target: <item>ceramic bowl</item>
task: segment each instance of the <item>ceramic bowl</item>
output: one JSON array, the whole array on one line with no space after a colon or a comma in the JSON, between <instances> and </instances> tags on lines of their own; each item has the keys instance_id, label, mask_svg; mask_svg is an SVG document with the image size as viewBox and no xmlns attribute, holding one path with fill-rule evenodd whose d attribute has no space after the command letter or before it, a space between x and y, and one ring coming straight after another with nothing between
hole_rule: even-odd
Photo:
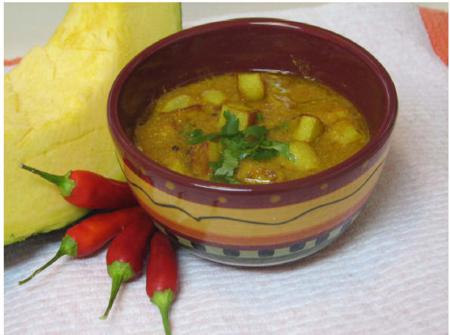
<instances>
[{"instance_id":1,"label":"ceramic bowl","mask_svg":"<svg viewBox=\"0 0 450 335\"><path fill-rule=\"evenodd\" d=\"M227 264L245 266L262 266L279 264L303 258L316 252L328 245L344 232L360 212L378 181L389 147L389 141L397 114L397 98L394 85L385 69L371 54L353 42L337 34L311 25L274 19L251 18L211 23L178 32L150 46L134 58L121 72L113 85L108 102L108 121L123 172L143 208L154 217L159 228L179 243L201 257ZM213 183L181 175L155 163L136 148L132 140L134 125L146 107L166 90L213 75L251 70L278 71L310 77L330 86L353 102L366 117L372 139L362 150L339 165L307 178L269 185L233 185Z\"/></svg>"}]
</instances>

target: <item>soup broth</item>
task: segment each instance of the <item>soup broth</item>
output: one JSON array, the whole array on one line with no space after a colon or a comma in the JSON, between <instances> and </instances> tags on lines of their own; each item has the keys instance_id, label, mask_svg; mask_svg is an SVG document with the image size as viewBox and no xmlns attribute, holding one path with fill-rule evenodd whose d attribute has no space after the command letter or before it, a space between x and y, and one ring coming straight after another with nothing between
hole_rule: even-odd
<instances>
[{"instance_id":1,"label":"soup broth","mask_svg":"<svg viewBox=\"0 0 450 335\"><path fill-rule=\"evenodd\" d=\"M286 181L305 177L327 169L347 159L361 149L369 141L369 131L363 116L350 101L330 88L313 80L292 75L257 72L247 73L231 73L212 77L174 89L164 94L154 103L149 106L144 119L136 126L134 139L138 148L152 160L178 173L201 179L227 183L266 184Z\"/></svg>"}]
</instances>

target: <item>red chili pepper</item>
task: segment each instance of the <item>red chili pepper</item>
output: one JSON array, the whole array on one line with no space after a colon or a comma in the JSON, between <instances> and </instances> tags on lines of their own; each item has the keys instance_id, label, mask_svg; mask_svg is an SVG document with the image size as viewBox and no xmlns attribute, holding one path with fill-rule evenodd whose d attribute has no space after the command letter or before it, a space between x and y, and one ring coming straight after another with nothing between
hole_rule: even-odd
<instances>
[{"instance_id":1,"label":"red chili pepper","mask_svg":"<svg viewBox=\"0 0 450 335\"><path fill-rule=\"evenodd\" d=\"M138 204L128 184L126 183L107 178L92 172L80 170L70 171L64 175L53 175L22 164L22 168L40 176L58 187L63 197L70 203L80 208L93 209L114 209L130 207Z\"/></svg>"},{"instance_id":2,"label":"red chili pepper","mask_svg":"<svg viewBox=\"0 0 450 335\"><path fill-rule=\"evenodd\" d=\"M169 311L176 294L178 285L178 267L176 253L169 239L164 234L157 232L152 238L150 246L150 254L147 269L147 274L146 291L151 300L159 309L161 314L166 335L171 334L169 319Z\"/></svg>"},{"instance_id":3,"label":"red chili pepper","mask_svg":"<svg viewBox=\"0 0 450 335\"><path fill-rule=\"evenodd\" d=\"M21 57L17 57L13 59L5 59L4 62L4 66L11 66L19 64L22 58Z\"/></svg>"},{"instance_id":4,"label":"red chili pepper","mask_svg":"<svg viewBox=\"0 0 450 335\"><path fill-rule=\"evenodd\" d=\"M53 258L34 272L27 278L19 282L20 286L30 280L36 275L48 267L60 258L65 255L79 258L91 255L97 251L122 230L129 223L141 220L147 215L143 209L139 207L133 207L112 212L93 215L82 221L78 224L68 229L64 237L61 242L59 249Z\"/></svg>"},{"instance_id":5,"label":"red chili pepper","mask_svg":"<svg viewBox=\"0 0 450 335\"><path fill-rule=\"evenodd\" d=\"M101 319L106 319L122 283L133 279L141 273L143 268L146 248L148 240L154 228L150 216L142 217L137 221L133 222L126 226L124 230L111 242L106 255L107 269L109 275L112 279L112 284L110 297L108 305Z\"/></svg>"}]
</instances>

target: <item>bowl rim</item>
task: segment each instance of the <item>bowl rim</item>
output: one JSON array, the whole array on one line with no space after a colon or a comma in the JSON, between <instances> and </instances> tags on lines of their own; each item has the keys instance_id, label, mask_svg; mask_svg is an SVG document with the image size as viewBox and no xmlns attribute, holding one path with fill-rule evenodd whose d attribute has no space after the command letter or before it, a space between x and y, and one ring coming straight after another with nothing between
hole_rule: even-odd
<instances>
[{"instance_id":1,"label":"bowl rim","mask_svg":"<svg viewBox=\"0 0 450 335\"><path fill-rule=\"evenodd\" d=\"M135 162L145 169L151 170L166 179L185 186L223 192L260 194L265 193L275 193L288 190L305 188L324 183L343 175L361 165L376 154L386 143L393 129L397 115L398 101L395 85L387 71L375 57L362 47L345 37L326 29L313 25L274 18L239 18L229 20L212 22L179 31L162 39L146 48L134 57L120 72L113 83L107 102L107 119L112 137L116 144ZM386 100L386 107L387 112L380 127L380 131L358 152L344 161L330 168L316 174L302 178L278 183L260 185L236 184L229 184L219 183L203 180L177 173L155 162L143 154L128 137L119 120L118 105L123 86L136 68L159 50L179 41L189 39L207 33L229 28L246 27L255 25L274 26L297 30L301 32L337 45L352 53L364 62L372 71L384 87Z\"/></svg>"}]
</instances>

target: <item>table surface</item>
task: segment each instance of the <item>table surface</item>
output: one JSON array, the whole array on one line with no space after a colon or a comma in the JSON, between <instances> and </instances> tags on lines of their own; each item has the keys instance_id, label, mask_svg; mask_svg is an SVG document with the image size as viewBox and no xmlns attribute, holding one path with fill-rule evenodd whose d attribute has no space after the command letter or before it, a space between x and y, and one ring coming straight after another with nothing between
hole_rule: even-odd
<instances>
[{"instance_id":1,"label":"table surface","mask_svg":"<svg viewBox=\"0 0 450 335\"><path fill-rule=\"evenodd\" d=\"M68 7L68 3L54 3L50 4L28 3L5 3L4 23L5 53L5 58L12 58L22 56L34 45L44 45L64 15ZM244 3L230 3L208 4L183 3L183 17L188 21L195 21L203 17L214 16L225 13L245 12L250 13L256 10L269 12L275 10L303 8L320 6L323 4L315 3L262 3L258 4ZM448 11L448 3L419 3L417 5Z\"/></svg>"},{"instance_id":2,"label":"table surface","mask_svg":"<svg viewBox=\"0 0 450 335\"><path fill-rule=\"evenodd\" d=\"M334 4L190 4L182 4L185 27L227 14L273 16L304 21L334 30L356 41L373 53L386 67L396 84L400 102L400 108L391 151L378 185L366 208L344 237L322 252L304 261L276 268L247 270L222 266L201 260L184 251L180 252L181 290L172 313L175 334L348 334L446 334L448 315L448 251L447 202L448 70L435 55L414 5ZM162 330L158 315L144 296L144 278L129 284L123 289L108 321L100 322L98 318L109 293L109 279L104 268L104 254L81 261L61 260L54 268L27 286L17 287L17 280L50 256L56 250L62 231L35 237L5 248L5 333L12 334L85 334L103 334L146 333L149 329L159 334ZM5 8L5 58L11 58L24 55L32 46L44 44L66 11L67 4L30 4L6 3ZM448 4L426 4L435 8L446 9Z\"/></svg>"}]
</instances>

